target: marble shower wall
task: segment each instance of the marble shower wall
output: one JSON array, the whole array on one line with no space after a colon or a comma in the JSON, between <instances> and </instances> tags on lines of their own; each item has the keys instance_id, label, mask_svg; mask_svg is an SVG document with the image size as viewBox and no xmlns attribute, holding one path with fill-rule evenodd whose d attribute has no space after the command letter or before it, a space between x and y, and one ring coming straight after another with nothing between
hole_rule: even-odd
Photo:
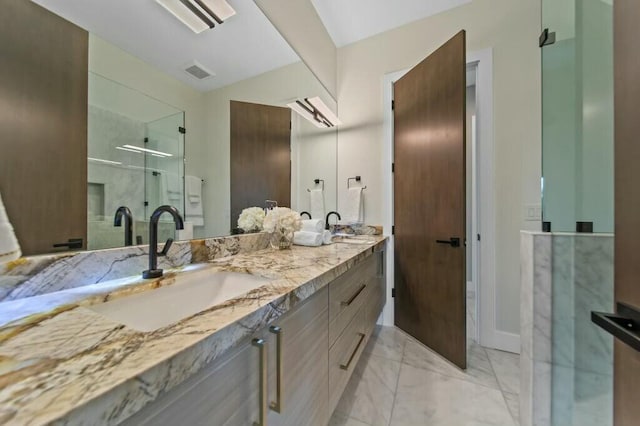
<instances>
[{"instance_id":1,"label":"marble shower wall","mask_svg":"<svg viewBox=\"0 0 640 426\"><path fill-rule=\"evenodd\" d=\"M522 295L522 346L521 367L522 381L521 404L521 422L523 426L570 425L603 426L612 425L612 388L613 338L590 321L590 314L592 310L612 312L614 308L613 267L614 237L608 234L556 234L523 232L521 241Z\"/></svg>"},{"instance_id":2,"label":"marble shower wall","mask_svg":"<svg viewBox=\"0 0 640 426\"><path fill-rule=\"evenodd\" d=\"M148 246L135 246L111 249L25 257L9 263L0 265L0 302L14 300L89 285L140 274L148 267ZM269 244L268 233L258 233L198 240L174 242L167 256L158 258L159 267L166 269L179 267L192 263L206 262L242 253L246 253L267 248Z\"/></svg>"}]
</instances>

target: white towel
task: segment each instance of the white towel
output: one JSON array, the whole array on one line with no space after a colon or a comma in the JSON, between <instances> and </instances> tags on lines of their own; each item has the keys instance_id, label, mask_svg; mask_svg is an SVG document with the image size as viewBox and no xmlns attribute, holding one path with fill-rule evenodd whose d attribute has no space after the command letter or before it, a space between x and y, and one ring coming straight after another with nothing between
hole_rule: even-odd
<instances>
[{"instance_id":1,"label":"white towel","mask_svg":"<svg viewBox=\"0 0 640 426\"><path fill-rule=\"evenodd\" d=\"M315 247L323 245L323 234L319 233L309 232L303 231L299 231L294 233L293 244L302 246L306 246Z\"/></svg>"},{"instance_id":2,"label":"white towel","mask_svg":"<svg viewBox=\"0 0 640 426\"><path fill-rule=\"evenodd\" d=\"M327 245L333 243L332 239L332 235L330 231L328 230L324 230L322 236L323 234L323 244Z\"/></svg>"},{"instance_id":3,"label":"white towel","mask_svg":"<svg viewBox=\"0 0 640 426\"><path fill-rule=\"evenodd\" d=\"M349 224L360 223L364 222L363 187L352 187L348 189L346 204L346 207L342 216L343 223Z\"/></svg>"},{"instance_id":4,"label":"white towel","mask_svg":"<svg viewBox=\"0 0 640 426\"><path fill-rule=\"evenodd\" d=\"M302 224L301 231L313 232L318 233L322 233L324 230L324 224L325 226L324 220L320 219L311 219L307 220L301 220Z\"/></svg>"},{"instance_id":5,"label":"white towel","mask_svg":"<svg viewBox=\"0 0 640 426\"><path fill-rule=\"evenodd\" d=\"M186 193L189 201L193 203L201 202L202 184L202 179L195 176L190 176L185 176L185 181Z\"/></svg>"},{"instance_id":6,"label":"white towel","mask_svg":"<svg viewBox=\"0 0 640 426\"><path fill-rule=\"evenodd\" d=\"M181 199L183 191L182 188L182 180L179 175L172 173L166 172L161 173L161 186L160 190L161 194L162 204L170 205L174 205L179 203Z\"/></svg>"},{"instance_id":7,"label":"white towel","mask_svg":"<svg viewBox=\"0 0 640 426\"><path fill-rule=\"evenodd\" d=\"M3 204L1 196L0 197L0 264L18 259L21 255L21 250L12 226L9 220L8 215Z\"/></svg>"},{"instance_id":8,"label":"white towel","mask_svg":"<svg viewBox=\"0 0 640 426\"><path fill-rule=\"evenodd\" d=\"M325 212L324 191L318 188L310 190L310 211L312 218L319 219L325 219Z\"/></svg>"}]
</instances>

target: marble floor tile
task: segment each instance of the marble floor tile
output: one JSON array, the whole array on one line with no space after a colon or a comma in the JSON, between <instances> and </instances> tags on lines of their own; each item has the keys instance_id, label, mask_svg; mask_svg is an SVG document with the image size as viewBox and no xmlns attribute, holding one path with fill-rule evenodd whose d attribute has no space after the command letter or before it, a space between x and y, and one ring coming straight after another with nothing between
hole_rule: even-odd
<instances>
[{"instance_id":1,"label":"marble floor tile","mask_svg":"<svg viewBox=\"0 0 640 426\"><path fill-rule=\"evenodd\" d=\"M392 360L400 362L402 359L405 343L407 339L407 335L395 327L376 326L376 327L365 349L365 352Z\"/></svg>"},{"instance_id":2,"label":"marble floor tile","mask_svg":"<svg viewBox=\"0 0 640 426\"><path fill-rule=\"evenodd\" d=\"M470 381L478 384L496 389L500 389L490 362L484 348L474 343L469 344L468 348L467 363L467 370L462 370L452 364L414 339L409 337L406 342L403 363L416 367L436 372L448 376Z\"/></svg>"},{"instance_id":3,"label":"marble floor tile","mask_svg":"<svg viewBox=\"0 0 640 426\"><path fill-rule=\"evenodd\" d=\"M520 403L518 394L514 394L508 393L503 392L507 406L516 424L519 424L519 420L520 412L519 407Z\"/></svg>"},{"instance_id":4,"label":"marble floor tile","mask_svg":"<svg viewBox=\"0 0 640 426\"><path fill-rule=\"evenodd\" d=\"M347 416L341 413L335 412L329 422L329 426L369 426L369 424L360 421Z\"/></svg>"},{"instance_id":5,"label":"marble floor tile","mask_svg":"<svg viewBox=\"0 0 640 426\"><path fill-rule=\"evenodd\" d=\"M490 361L501 389L507 393L519 394L520 390L520 367L519 365L520 359L519 355L507 352L491 349L486 349Z\"/></svg>"},{"instance_id":6,"label":"marble floor tile","mask_svg":"<svg viewBox=\"0 0 640 426\"><path fill-rule=\"evenodd\" d=\"M436 426L453 426L488 425L513 426L514 422L505 402L502 392L496 389L491 389L466 380L459 379L409 365L403 364L401 368L395 402L390 425L397 426L423 425Z\"/></svg>"},{"instance_id":7,"label":"marble floor tile","mask_svg":"<svg viewBox=\"0 0 640 426\"><path fill-rule=\"evenodd\" d=\"M335 411L340 415L346 416L373 426L387 426L390 420L400 368L400 362L377 356L370 353L364 353L360 359Z\"/></svg>"}]
</instances>

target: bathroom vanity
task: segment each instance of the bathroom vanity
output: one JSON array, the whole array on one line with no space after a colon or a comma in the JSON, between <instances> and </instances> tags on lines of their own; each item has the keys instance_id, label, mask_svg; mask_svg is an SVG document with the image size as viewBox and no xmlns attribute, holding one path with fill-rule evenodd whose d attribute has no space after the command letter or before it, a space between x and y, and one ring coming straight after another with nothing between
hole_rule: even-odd
<instances>
[{"instance_id":1,"label":"bathroom vanity","mask_svg":"<svg viewBox=\"0 0 640 426\"><path fill-rule=\"evenodd\" d=\"M0 424L98 424L157 425L196 424L319 425L327 423L366 345L385 302L384 254L385 237L370 237L366 244L339 243L317 248L295 247L285 251L262 250L221 259L206 264L192 265L183 272L170 272L158 280L122 281L122 287L110 283L89 290L74 289L40 296L47 310L0 326ZM170 289L178 303L189 303L174 290L204 280L213 283L220 274L246 275L252 277L248 292L219 303L168 325L144 322L144 314L132 320L121 320L122 301L132 298L155 300L154 292ZM1 304L17 316L20 300ZM97 309L115 302L118 309ZM163 316L163 308L157 305L157 316ZM53 307L47 299L56 299L57 308Z\"/></svg>"}]
</instances>

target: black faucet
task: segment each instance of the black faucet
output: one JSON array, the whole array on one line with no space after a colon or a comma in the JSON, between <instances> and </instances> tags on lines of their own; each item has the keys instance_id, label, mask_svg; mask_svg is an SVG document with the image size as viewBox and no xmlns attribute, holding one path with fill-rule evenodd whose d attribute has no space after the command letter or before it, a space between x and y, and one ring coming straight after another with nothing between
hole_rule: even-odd
<instances>
[{"instance_id":1,"label":"black faucet","mask_svg":"<svg viewBox=\"0 0 640 426\"><path fill-rule=\"evenodd\" d=\"M114 218L114 226L119 228L122 224L122 218L125 217L125 246L133 246L132 225L132 214L129 208L125 206L121 206L116 210Z\"/></svg>"},{"instance_id":2,"label":"black faucet","mask_svg":"<svg viewBox=\"0 0 640 426\"><path fill-rule=\"evenodd\" d=\"M332 211L327 214L325 224L325 229L328 230L330 229L329 224L329 217L332 215L336 215L339 221L340 219L341 221L341 217L339 213L335 211Z\"/></svg>"},{"instance_id":3,"label":"black faucet","mask_svg":"<svg viewBox=\"0 0 640 426\"><path fill-rule=\"evenodd\" d=\"M310 213L306 211L304 211L300 213L301 218L303 215L307 215L309 219L312 219L312 217Z\"/></svg>"},{"instance_id":4,"label":"black faucet","mask_svg":"<svg viewBox=\"0 0 640 426\"><path fill-rule=\"evenodd\" d=\"M157 278L163 276L163 270L157 268L157 257L166 255L173 242L171 238L167 240L163 249L160 253L157 250L157 246L158 222L161 215L166 212L172 215L176 226L176 230L180 230L184 229L183 219L175 207L167 205L164 205L157 208L151 215L149 229L149 269L142 272L142 276L146 279L151 278Z\"/></svg>"}]
</instances>

